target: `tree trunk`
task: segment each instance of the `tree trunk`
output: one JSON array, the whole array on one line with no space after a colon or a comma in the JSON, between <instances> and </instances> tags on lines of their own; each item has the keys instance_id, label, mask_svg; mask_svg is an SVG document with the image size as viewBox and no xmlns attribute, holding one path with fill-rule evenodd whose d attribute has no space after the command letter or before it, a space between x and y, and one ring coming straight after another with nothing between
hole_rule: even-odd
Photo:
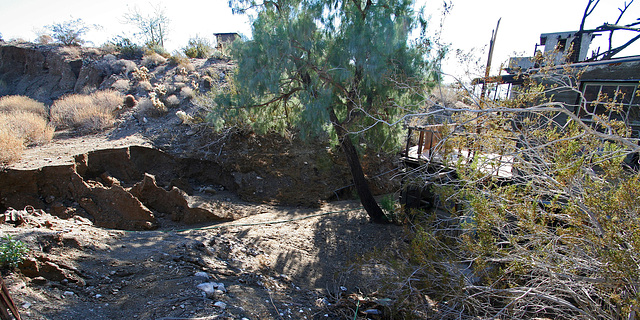
<instances>
[{"instance_id":1,"label":"tree trunk","mask_svg":"<svg viewBox=\"0 0 640 320\"><path fill-rule=\"evenodd\" d=\"M360 198L361 203L373 223L388 223L389 221L384 214L382 210L377 203L373 195L366 179L356 150L352 143L350 138L345 130L338 121L334 111L331 108L330 113L331 121L337 133L343 151L350 169L355 187Z\"/></svg>"}]
</instances>

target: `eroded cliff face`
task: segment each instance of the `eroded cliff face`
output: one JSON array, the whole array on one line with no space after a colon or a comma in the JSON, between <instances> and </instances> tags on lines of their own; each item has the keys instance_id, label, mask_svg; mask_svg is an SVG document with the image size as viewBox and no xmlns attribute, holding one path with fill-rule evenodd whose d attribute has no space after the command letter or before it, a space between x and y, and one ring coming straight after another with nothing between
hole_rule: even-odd
<instances>
[{"instance_id":1,"label":"eroded cliff face","mask_svg":"<svg viewBox=\"0 0 640 320\"><path fill-rule=\"evenodd\" d=\"M31 206L37 209L45 209L52 214L65 219L78 215L90 219L95 226L128 230L146 230L158 227L160 217L185 225L223 220L233 218L226 213L196 204L198 197L190 197L183 189L193 192L191 184L217 185L232 190L237 189L232 177L218 169L215 164L204 161L201 166L210 169L202 172L191 172L191 176L185 175L186 167L192 165L193 161L176 158L157 150L144 147L133 146L124 148L100 150L77 155L74 163L28 170L6 169L0 172L0 207L3 211L12 208L20 209Z\"/></svg>"},{"instance_id":2,"label":"eroded cliff face","mask_svg":"<svg viewBox=\"0 0 640 320\"><path fill-rule=\"evenodd\" d=\"M99 49L67 47L52 45L39 45L28 43L8 42L0 42L0 96L9 95L25 95L48 104L65 94L85 92L106 86L105 80L108 80L111 75L124 71L120 68L113 68L119 64L109 63L116 58L111 55L104 55Z\"/></svg>"}]
</instances>

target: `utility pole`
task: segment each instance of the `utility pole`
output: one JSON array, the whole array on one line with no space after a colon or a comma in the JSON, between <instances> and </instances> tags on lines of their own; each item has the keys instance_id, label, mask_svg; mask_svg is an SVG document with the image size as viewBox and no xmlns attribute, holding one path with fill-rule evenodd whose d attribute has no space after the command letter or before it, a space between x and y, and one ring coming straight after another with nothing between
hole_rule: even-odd
<instances>
[{"instance_id":1,"label":"utility pole","mask_svg":"<svg viewBox=\"0 0 640 320\"><path fill-rule=\"evenodd\" d=\"M482 83L481 100L485 97L486 91L486 84L488 80L490 75L490 71L495 43L498 30L501 19L502 18L500 18L497 23L496 29L492 31L492 36L490 41L488 59L485 71L485 75L483 85Z\"/></svg>"}]
</instances>

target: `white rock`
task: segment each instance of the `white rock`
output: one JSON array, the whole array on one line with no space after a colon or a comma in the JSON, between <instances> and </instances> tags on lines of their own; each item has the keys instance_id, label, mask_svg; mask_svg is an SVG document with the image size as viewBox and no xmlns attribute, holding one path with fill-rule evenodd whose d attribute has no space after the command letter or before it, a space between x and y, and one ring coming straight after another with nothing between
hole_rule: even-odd
<instances>
[{"instance_id":1,"label":"white rock","mask_svg":"<svg viewBox=\"0 0 640 320\"><path fill-rule=\"evenodd\" d=\"M207 294L213 294L215 291L214 283L206 282L208 283L202 283L198 285L197 284L197 288L203 291Z\"/></svg>"},{"instance_id":2,"label":"white rock","mask_svg":"<svg viewBox=\"0 0 640 320\"><path fill-rule=\"evenodd\" d=\"M227 291L223 283L209 282L205 282L207 283L202 283L198 285L197 284L197 288L203 291L208 294L219 293L221 292L216 292L216 291L220 291L223 293Z\"/></svg>"},{"instance_id":3,"label":"white rock","mask_svg":"<svg viewBox=\"0 0 640 320\"><path fill-rule=\"evenodd\" d=\"M222 309L225 309L227 305L225 305L227 304L221 301L217 301L219 302L215 302L214 305L215 306Z\"/></svg>"},{"instance_id":4,"label":"white rock","mask_svg":"<svg viewBox=\"0 0 640 320\"><path fill-rule=\"evenodd\" d=\"M27 309L31 307L32 305L32 304L28 302L24 302L26 303L22 304L22 308Z\"/></svg>"},{"instance_id":5,"label":"white rock","mask_svg":"<svg viewBox=\"0 0 640 320\"><path fill-rule=\"evenodd\" d=\"M63 294L66 296L73 296L75 293L71 291L65 291Z\"/></svg>"},{"instance_id":6,"label":"white rock","mask_svg":"<svg viewBox=\"0 0 640 320\"><path fill-rule=\"evenodd\" d=\"M194 276L199 277L207 278L208 280L209 276L208 273L201 271L200 272L196 272L194 275Z\"/></svg>"},{"instance_id":7,"label":"white rock","mask_svg":"<svg viewBox=\"0 0 640 320\"><path fill-rule=\"evenodd\" d=\"M95 297L97 299L101 298L103 296L100 294L96 294Z\"/></svg>"}]
</instances>

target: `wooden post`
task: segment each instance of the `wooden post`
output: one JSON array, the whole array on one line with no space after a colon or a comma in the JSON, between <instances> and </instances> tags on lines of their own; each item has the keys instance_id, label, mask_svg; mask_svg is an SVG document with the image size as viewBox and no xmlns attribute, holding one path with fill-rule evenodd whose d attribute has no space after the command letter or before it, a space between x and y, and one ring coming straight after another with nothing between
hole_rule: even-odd
<instances>
[{"instance_id":1,"label":"wooden post","mask_svg":"<svg viewBox=\"0 0 640 320\"><path fill-rule=\"evenodd\" d=\"M420 133L418 147L418 159L420 159L422 152L423 145L424 141L424 134L425 132L421 130Z\"/></svg>"}]
</instances>

